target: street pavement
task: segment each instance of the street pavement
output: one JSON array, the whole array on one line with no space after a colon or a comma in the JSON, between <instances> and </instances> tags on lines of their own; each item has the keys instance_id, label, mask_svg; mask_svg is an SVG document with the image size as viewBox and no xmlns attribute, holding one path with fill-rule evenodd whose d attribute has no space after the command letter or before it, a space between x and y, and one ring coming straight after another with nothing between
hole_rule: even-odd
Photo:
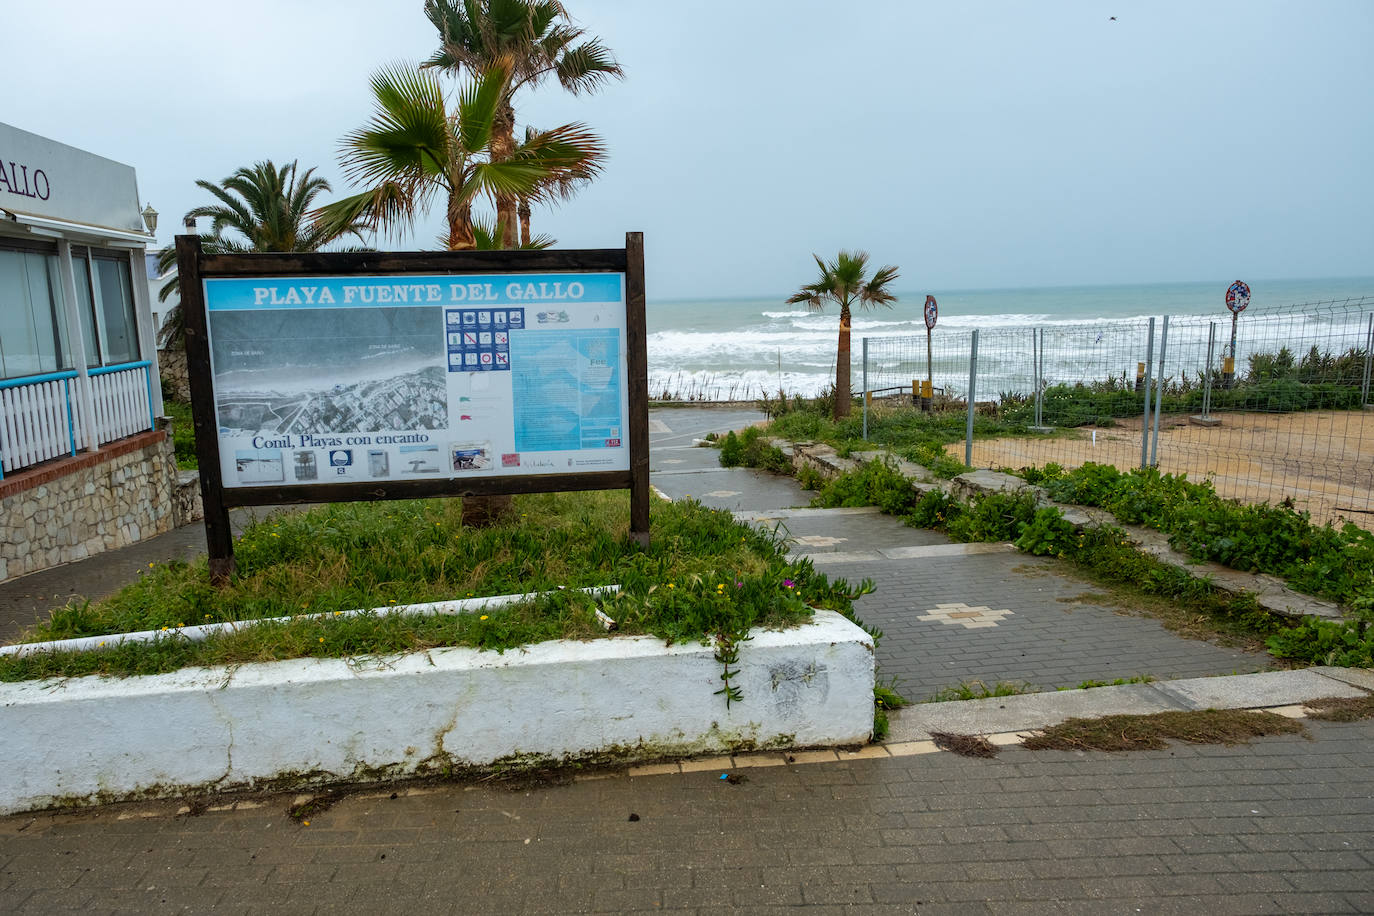
<instances>
[{"instance_id":1,"label":"street pavement","mask_svg":"<svg viewBox=\"0 0 1374 916\"><path fill-rule=\"evenodd\" d=\"M1177 746L1165 751L1097 755L1007 748L990 760L943 753L742 767L714 760L691 772L579 778L563 785L435 784L357 792L299 822L288 817L289 795L242 800L237 809L178 813L176 803L114 806L99 811L0 818L0 913L423 913L932 914L1079 913L1163 914L1360 913L1374 912L1374 723L1308 725L1313 738L1266 738L1245 746Z\"/></svg>"},{"instance_id":2,"label":"street pavement","mask_svg":"<svg viewBox=\"0 0 1374 916\"><path fill-rule=\"evenodd\" d=\"M1175 745L1167 750L1117 754L1032 751L1009 745L991 760L962 757L906 737L915 721L936 721L941 709L966 707L969 732L996 731L1008 707L1037 696L996 701L918 707L887 745L857 750L745 755L623 770L583 771L523 782L416 783L352 790L296 820L287 811L305 798L284 794L209 800L133 803L94 810L0 818L0 912L571 913L594 912L775 913L800 909L817 913L1374 913L1374 722L1305 724L1310 736L1269 737L1239 747ZM714 451L693 447L695 438L762 420L756 412L687 408L651 412L651 482L669 498L696 498L770 527L830 576L873 580L876 590L856 603L860 619L883 630L879 672L915 700L964 681L1026 682L1045 688L1149 674L1157 684L1062 693L1090 711L1097 698L1137 689L1182 696L1168 679L1264 670L1266 657L1175 636L1153 621L1102 605L1065 567L994 545L962 545L865 510L806 510L810 497L788 478L716 466ZM68 566L68 580L112 588L135 567L128 558ZM13 593L42 594L27 578L0 586L0 603Z\"/></svg>"}]
</instances>

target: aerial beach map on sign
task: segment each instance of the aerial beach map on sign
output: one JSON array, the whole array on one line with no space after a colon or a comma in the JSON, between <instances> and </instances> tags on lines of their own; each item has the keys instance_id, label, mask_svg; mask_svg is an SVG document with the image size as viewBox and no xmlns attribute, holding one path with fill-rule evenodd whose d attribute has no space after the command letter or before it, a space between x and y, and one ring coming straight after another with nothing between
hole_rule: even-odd
<instances>
[{"instance_id":1,"label":"aerial beach map on sign","mask_svg":"<svg viewBox=\"0 0 1374 916\"><path fill-rule=\"evenodd\" d=\"M204 281L222 473L227 487L492 475L628 469L624 277L615 273L533 275L213 278Z\"/></svg>"}]
</instances>

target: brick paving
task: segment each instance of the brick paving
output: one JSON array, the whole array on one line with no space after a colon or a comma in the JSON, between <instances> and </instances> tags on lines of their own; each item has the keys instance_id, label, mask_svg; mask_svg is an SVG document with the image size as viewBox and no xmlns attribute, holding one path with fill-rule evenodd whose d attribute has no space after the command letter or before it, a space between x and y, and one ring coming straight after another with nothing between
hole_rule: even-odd
<instances>
[{"instance_id":1,"label":"brick paving","mask_svg":"<svg viewBox=\"0 0 1374 916\"><path fill-rule=\"evenodd\" d=\"M1374 722L1309 725L1315 739L1271 738L1238 748L1177 746L1166 751L1108 755L1005 750L994 760L977 760L939 753L807 763L744 767L745 759L710 761L710 768L645 777L591 772L567 785L519 788L486 783L416 785L350 793L302 826L287 817L292 795L237 800L237 809L177 814L177 803L114 806L94 811L0 818L0 913L96 912L485 913L784 913L1196 913L1374 912ZM655 411L654 484L670 494L780 518L795 547L830 575L874 579L879 591L859 601L860 616L886 631L879 660L913 697L963 680L1025 680L1043 687L1146 673L1164 677L1256 670L1265 659L1169 635L1157 623L1074 598L1089 590L1055 563L992 548L970 553L941 537L870 513L779 513L809 500L792 482L756 472L714 468L714 453L688 447L696 435L753 422L749 412ZM948 624L929 612L943 605L954 615ZM719 778L727 768L747 781L734 785Z\"/></svg>"},{"instance_id":2,"label":"brick paving","mask_svg":"<svg viewBox=\"0 0 1374 916\"><path fill-rule=\"evenodd\" d=\"M1152 619L1125 614L1092 598L1096 587L1074 576L1068 564L990 545L956 545L939 532L908 527L898 519L869 510L795 510L808 505L812 496L792 479L749 468L720 469L715 449L679 448L656 455L653 483L672 498L690 496L706 504L735 511L789 538L795 553L809 557L820 571L853 584L871 578L877 589L855 603L861 621L884 632L878 650L881 680L896 678L899 691L912 700L925 699L944 688L977 681L989 686L1001 682L1043 689L1145 676L1158 680L1270 670L1273 660L1267 655L1180 637ZM992 626L971 628L924 618L942 603L1011 611ZM661 456L670 454L680 463L665 465Z\"/></svg>"},{"instance_id":3,"label":"brick paving","mask_svg":"<svg viewBox=\"0 0 1374 916\"><path fill-rule=\"evenodd\" d=\"M242 810L177 816L174 805L128 805L81 813L0 818L0 912L417 913L781 913L786 911L889 913L1356 913L1374 910L1374 722L1308 725L1316 739L1269 738L1241 747L1188 746L1130 754L1036 752L1010 747L990 761L938 754L731 770L748 780L730 785L716 768L672 775L580 779L568 785L530 788L451 784L356 792L301 825L286 817L292 796L261 797Z\"/></svg>"}]
</instances>

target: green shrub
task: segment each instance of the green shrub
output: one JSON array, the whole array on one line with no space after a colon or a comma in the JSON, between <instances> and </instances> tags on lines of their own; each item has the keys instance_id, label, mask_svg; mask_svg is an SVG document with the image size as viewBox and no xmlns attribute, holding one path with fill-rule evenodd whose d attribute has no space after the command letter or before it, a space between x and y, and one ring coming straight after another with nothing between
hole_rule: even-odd
<instances>
[{"instance_id":1,"label":"green shrub","mask_svg":"<svg viewBox=\"0 0 1374 916\"><path fill-rule=\"evenodd\" d=\"M813 505L823 507L854 507L874 505L893 515L904 515L916 502L916 495L909 480L894 468L875 459L855 471L842 474L825 484L813 501Z\"/></svg>"}]
</instances>

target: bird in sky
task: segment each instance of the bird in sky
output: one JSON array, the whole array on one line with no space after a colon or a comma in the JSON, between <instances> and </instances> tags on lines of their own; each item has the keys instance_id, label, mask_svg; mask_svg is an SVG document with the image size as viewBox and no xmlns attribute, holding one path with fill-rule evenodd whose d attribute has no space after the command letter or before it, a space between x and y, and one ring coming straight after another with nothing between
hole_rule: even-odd
<instances>
[{"instance_id":1,"label":"bird in sky","mask_svg":"<svg viewBox=\"0 0 1374 916\"><path fill-rule=\"evenodd\" d=\"M1109 21L1118 21L1117 17L1115 16L1111 16L1110 18L1109 16Z\"/></svg>"}]
</instances>

